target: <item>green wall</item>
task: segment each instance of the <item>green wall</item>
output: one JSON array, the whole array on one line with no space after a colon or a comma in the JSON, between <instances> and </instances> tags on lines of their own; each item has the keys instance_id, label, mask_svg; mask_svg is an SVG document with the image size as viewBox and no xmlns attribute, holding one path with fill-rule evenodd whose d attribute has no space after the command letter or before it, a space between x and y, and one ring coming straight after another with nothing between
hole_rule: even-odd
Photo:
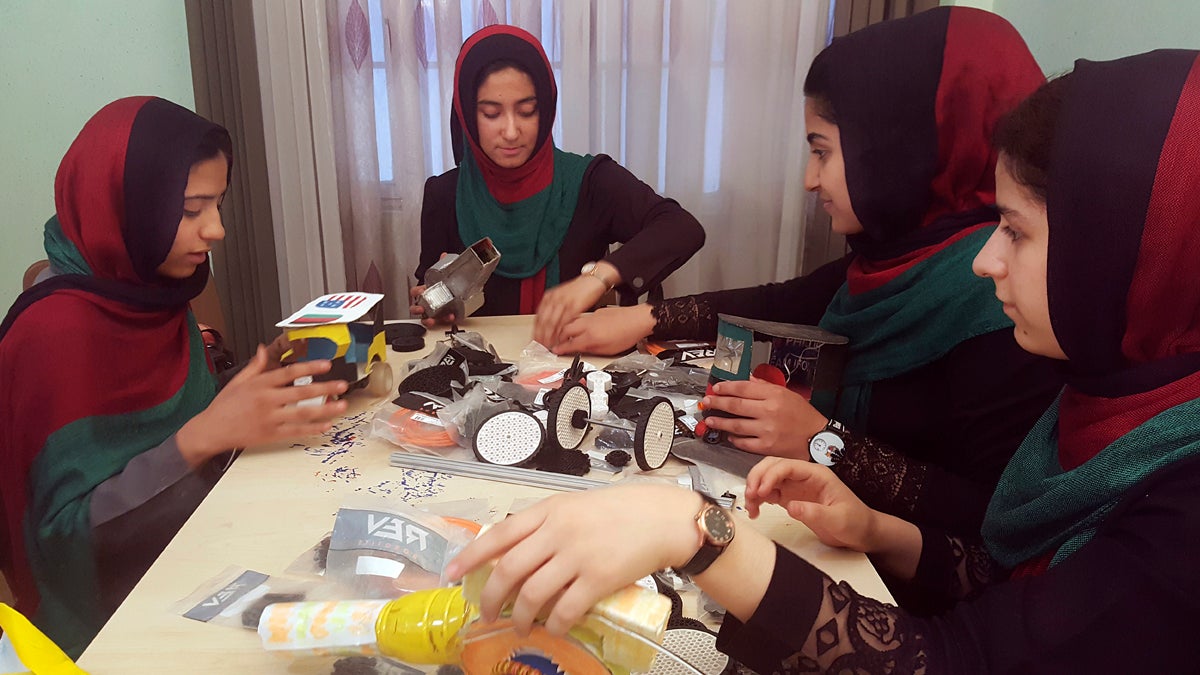
<instances>
[{"instance_id":1,"label":"green wall","mask_svg":"<svg viewBox=\"0 0 1200 675\"><path fill-rule=\"evenodd\" d=\"M42 224L54 211L53 182L59 161L86 120L104 104L122 96L147 94L161 96L193 109L194 103L183 0L0 0L0 131L0 183L5 209L0 225L0 309L5 312L20 290L22 273L31 262L45 257L42 245Z\"/></svg>"},{"instance_id":2,"label":"green wall","mask_svg":"<svg viewBox=\"0 0 1200 675\"><path fill-rule=\"evenodd\" d=\"M1046 74L1057 74L1070 70L1076 58L1106 60L1160 48L1179 48L1200 49L1200 0L956 0L941 3L973 6L991 10L1007 18L1022 34Z\"/></svg>"}]
</instances>

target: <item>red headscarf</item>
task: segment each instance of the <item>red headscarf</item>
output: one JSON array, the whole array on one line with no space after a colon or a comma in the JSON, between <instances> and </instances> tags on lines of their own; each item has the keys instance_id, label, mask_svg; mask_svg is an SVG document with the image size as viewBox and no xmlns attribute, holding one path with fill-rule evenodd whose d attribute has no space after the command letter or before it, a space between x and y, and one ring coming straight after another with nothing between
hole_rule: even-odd
<instances>
[{"instance_id":1,"label":"red headscarf","mask_svg":"<svg viewBox=\"0 0 1200 675\"><path fill-rule=\"evenodd\" d=\"M1085 495L1108 489L1104 480L1134 482L1174 459L1188 457L1187 449L1151 436L1139 438L1134 451L1119 455L1104 450L1168 410L1200 398L1200 254L1200 162L1200 51L1161 50L1108 62L1077 61L1074 72L1052 85L1062 91L1047 168L1046 204L1050 233L1047 257L1047 291L1053 334L1066 355L1067 385L1059 401L1051 453L1056 449L1061 473L1046 479L1025 468L1046 463L1015 456L988 510L1000 520L1035 500L1064 499L1072 488ZM1035 548L1042 553L1025 558L1014 570L1013 577L1042 575L1060 553L1061 536ZM1039 541L1055 530L1025 517L1008 518L1029 530L994 529L1015 542ZM1195 429L1185 421L1166 424L1183 437ZM1010 475L1039 477L1043 482L1005 484ZM1080 486L1068 482L1076 475L1099 476ZM1037 104L1048 110L1048 97Z\"/></svg>"},{"instance_id":2,"label":"red headscarf","mask_svg":"<svg viewBox=\"0 0 1200 675\"><path fill-rule=\"evenodd\" d=\"M451 127L455 159L460 159L465 139L492 196L502 204L511 204L525 199L545 189L553 179L554 167L553 144L548 142L553 127L557 104L557 89L550 63L541 45L533 35L515 26L496 24L477 31L464 42L456 62ZM475 111L479 76L484 69L498 60L516 61L532 78L538 102L539 128L534 150L527 162L516 169L500 167L489 158L480 146Z\"/></svg>"},{"instance_id":3,"label":"red headscarf","mask_svg":"<svg viewBox=\"0 0 1200 675\"><path fill-rule=\"evenodd\" d=\"M1050 312L1056 337L1068 358L1070 377L1060 405L1060 460L1066 470L1076 467L1118 438L1164 410L1200 396L1200 246L1200 104L1200 61L1194 51L1164 50L1107 63L1080 61L1071 75L1052 150L1046 211L1052 228L1047 271Z\"/></svg>"}]
</instances>

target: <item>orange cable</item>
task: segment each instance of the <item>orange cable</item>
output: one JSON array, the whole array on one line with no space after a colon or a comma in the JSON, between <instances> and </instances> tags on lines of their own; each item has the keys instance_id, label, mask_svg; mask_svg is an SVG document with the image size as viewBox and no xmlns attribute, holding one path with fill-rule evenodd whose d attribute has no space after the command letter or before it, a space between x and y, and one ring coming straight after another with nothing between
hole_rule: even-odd
<instances>
[{"instance_id":1,"label":"orange cable","mask_svg":"<svg viewBox=\"0 0 1200 675\"><path fill-rule=\"evenodd\" d=\"M406 442L425 448L438 448L453 447L458 445L450 436L447 430L412 418L418 411L401 408L390 417L389 424L396 432L397 439Z\"/></svg>"}]
</instances>

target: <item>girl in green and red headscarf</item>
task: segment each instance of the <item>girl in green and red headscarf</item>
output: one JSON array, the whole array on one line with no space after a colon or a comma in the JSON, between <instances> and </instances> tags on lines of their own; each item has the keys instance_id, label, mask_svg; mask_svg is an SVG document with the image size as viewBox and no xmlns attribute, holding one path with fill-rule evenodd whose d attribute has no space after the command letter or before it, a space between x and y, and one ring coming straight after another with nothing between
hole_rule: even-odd
<instances>
[{"instance_id":1,"label":"girl in green and red headscarf","mask_svg":"<svg viewBox=\"0 0 1200 675\"><path fill-rule=\"evenodd\" d=\"M803 277L763 286L699 294L631 308L603 309L568 326L557 349L616 353L648 335L656 339L714 339L719 314L821 327L850 339L840 396L809 400L783 387L760 381L721 382L703 405L742 417L709 416L708 427L729 433L736 448L762 455L810 458L810 441L833 420L841 423L844 450L833 469L872 506L916 521L975 530L981 521L993 486L1021 439L1062 384L1048 361L1020 350L988 283L971 274L970 263L999 220L993 205L995 154L989 141L998 119L1045 80L1019 33L1002 17L970 7L943 7L868 27L837 39L814 58L805 81L805 125L811 149L805 183L831 217L833 231L846 235L852 253Z\"/></svg>"},{"instance_id":2,"label":"girl in green and red headscarf","mask_svg":"<svg viewBox=\"0 0 1200 675\"><path fill-rule=\"evenodd\" d=\"M485 289L480 315L537 314L535 335L556 333L560 325L593 308L608 291L615 289L625 305L659 286L669 274L680 267L704 244L704 233L698 221L674 201L659 195L606 155L578 155L555 148L551 135L558 101L554 73L541 45L531 34L515 26L491 25L470 36L462 46L455 68L454 107L450 120L457 167L426 182L421 220L422 238L418 282L443 253L458 253L482 237L490 237L502 256ZM610 254L610 243L624 244ZM413 288L414 298L424 288Z\"/></svg>"},{"instance_id":3,"label":"girl in green and red headscarf","mask_svg":"<svg viewBox=\"0 0 1200 675\"><path fill-rule=\"evenodd\" d=\"M345 408L341 401L311 408L289 406L293 401L345 391L345 382L289 387L295 377L329 370L328 361L279 368L265 346L220 392L189 305L209 280L209 250L225 236L219 207L227 189L232 157L231 139L225 129L158 97L134 97L109 103L88 121L64 157L55 182L56 215L45 226L46 251L55 275L21 294L0 326L0 559L0 567L15 592L17 607L71 655L79 654L211 488L226 462L216 458L234 448L319 432Z\"/></svg>"}]
</instances>

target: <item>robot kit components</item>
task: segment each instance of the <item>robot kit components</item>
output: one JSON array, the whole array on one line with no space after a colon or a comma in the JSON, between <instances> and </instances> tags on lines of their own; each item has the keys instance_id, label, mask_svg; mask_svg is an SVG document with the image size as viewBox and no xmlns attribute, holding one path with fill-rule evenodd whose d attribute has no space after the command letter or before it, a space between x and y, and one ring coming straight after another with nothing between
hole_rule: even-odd
<instances>
[{"instance_id":1,"label":"robot kit components","mask_svg":"<svg viewBox=\"0 0 1200 675\"><path fill-rule=\"evenodd\" d=\"M723 381L746 380L752 376L789 387L811 400L814 391L836 392L839 388L848 350L848 339L817 327L757 320L720 314L716 346L706 392L711 395L713 385ZM696 435L708 442L720 442L724 437L701 421L696 430ZM706 415L730 415L721 411L709 411Z\"/></svg>"},{"instance_id":2,"label":"robot kit components","mask_svg":"<svg viewBox=\"0 0 1200 675\"><path fill-rule=\"evenodd\" d=\"M497 413L482 423L474 440L474 451L478 458L489 463L512 466L525 464L536 458L548 441L559 450L573 450L579 447L590 425L618 427L614 423L593 419L590 393L582 385L569 383L545 396L545 403L548 414L546 427L533 415L518 409ZM674 437L675 409L666 398L657 397L640 402L630 420L635 432L634 456L639 467L645 471L662 467L669 456Z\"/></svg>"}]
</instances>

